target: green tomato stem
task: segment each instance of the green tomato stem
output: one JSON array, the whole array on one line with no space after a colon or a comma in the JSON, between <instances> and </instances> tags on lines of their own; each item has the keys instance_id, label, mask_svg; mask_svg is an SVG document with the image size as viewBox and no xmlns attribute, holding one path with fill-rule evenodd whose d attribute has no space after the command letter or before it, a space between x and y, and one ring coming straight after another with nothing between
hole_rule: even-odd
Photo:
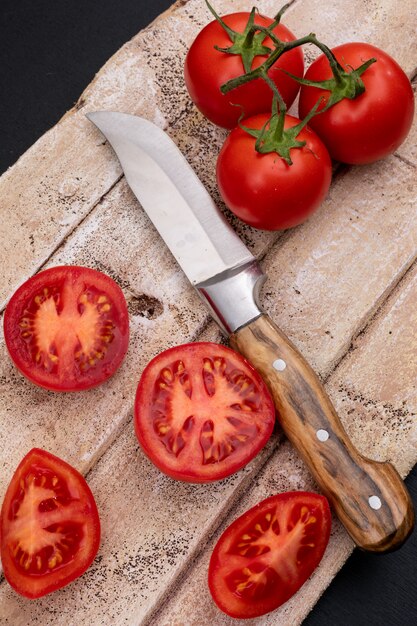
<instances>
[{"instance_id":1,"label":"green tomato stem","mask_svg":"<svg viewBox=\"0 0 417 626\"><path fill-rule=\"evenodd\" d=\"M288 42L280 42L282 47L276 47L274 51L269 56L259 67L247 73L230 80L221 86L221 92L224 94L239 86L258 78L262 77L272 66L282 54L294 48L311 42L310 34L302 38ZM260 30L269 31L269 29L264 29L257 27Z\"/></svg>"}]
</instances>

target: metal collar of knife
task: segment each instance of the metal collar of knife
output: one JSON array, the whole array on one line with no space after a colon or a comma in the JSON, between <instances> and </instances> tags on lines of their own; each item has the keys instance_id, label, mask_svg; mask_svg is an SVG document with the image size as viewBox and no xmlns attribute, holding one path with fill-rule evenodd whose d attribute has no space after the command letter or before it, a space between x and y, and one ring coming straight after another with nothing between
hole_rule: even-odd
<instances>
[{"instance_id":1,"label":"metal collar of knife","mask_svg":"<svg viewBox=\"0 0 417 626\"><path fill-rule=\"evenodd\" d=\"M253 261L245 266L225 272L209 280L195 286L200 296L209 308L212 316L225 334L229 335L235 332L240 328L259 317L262 313L259 303L259 296L260 290L266 278L257 262Z\"/></svg>"}]
</instances>

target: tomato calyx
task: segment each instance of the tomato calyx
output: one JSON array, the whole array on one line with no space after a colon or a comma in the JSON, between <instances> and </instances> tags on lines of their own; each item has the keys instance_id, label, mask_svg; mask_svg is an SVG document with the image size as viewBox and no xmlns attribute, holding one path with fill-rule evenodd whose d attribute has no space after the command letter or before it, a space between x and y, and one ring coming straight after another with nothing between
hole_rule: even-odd
<instances>
[{"instance_id":1,"label":"tomato calyx","mask_svg":"<svg viewBox=\"0 0 417 626\"><path fill-rule=\"evenodd\" d=\"M272 115L262 127L261 129L255 129L249 128L240 123L238 124L243 130L256 139L255 146L255 150L261 154L267 154L273 152L277 153L288 165L292 165L291 150L303 148L306 144L305 140L301 141L296 139L301 131L315 114L322 101L321 98L316 104L305 118L293 127L284 129L285 118L286 114L286 107L279 94L274 87L274 95L272 107Z\"/></svg>"},{"instance_id":2,"label":"tomato calyx","mask_svg":"<svg viewBox=\"0 0 417 626\"><path fill-rule=\"evenodd\" d=\"M275 17L272 24L266 28L254 24L255 16L257 11L256 6L252 8L245 28L242 33L236 31L229 27L215 11L208 1L206 0L206 5L214 17L230 38L232 45L228 47L213 46L220 52L241 56L242 61L245 73L251 72L252 64L255 57L260 56L270 55L272 51L270 47L264 45L263 42L267 36L272 38L275 46L284 47L284 43L282 42L271 32L280 22L281 17L289 5L284 6Z\"/></svg>"},{"instance_id":3,"label":"tomato calyx","mask_svg":"<svg viewBox=\"0 0 417 626\"><path fill-rule=\"evenodd\" d=\"M220 91L225 94L238 87L258 78L265 78L269 70L278 60L283 54L295 48L311 42L311 35L306 36L301 38L285 42L282 42L270 31L271 27L266 28L256 24L256 29L262 32L264 39L267 35L274 43L275 47L264 62L256 68L228 81L221 86ZM280 16L287 6L286 4L278 15ZM289 72L285 72L290 76L293 76Z\"/></svg>"},{"instance_id":4,"label":"tomato calyx","mask_svg":"<svg viewBox=\"0 0 417 626\"><path fill-rule=\"evenodd\" d=\"M319 114L327 110L342 100L347 99L353 100L365 92L365 86L361 78L362 75L372 64L376 62L376 58L372 57L356 68L346 71L339 63L331 50L317 39L314 34L309 34L310 42L319 47L328 59L333 75L330 79L319 81L314 81L299 77L287 72L288 75L300 84L313 87L324 90L329 91L330 95L324 107L318 111Z\"/></svg>"}]
</instances>

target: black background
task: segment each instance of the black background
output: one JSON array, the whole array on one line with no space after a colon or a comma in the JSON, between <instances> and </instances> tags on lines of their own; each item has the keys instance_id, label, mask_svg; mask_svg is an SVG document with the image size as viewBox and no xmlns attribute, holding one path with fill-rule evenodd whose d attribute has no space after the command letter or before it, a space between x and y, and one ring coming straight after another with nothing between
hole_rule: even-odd
<instances>
[{"instance_id":1,"label":"black background","mask_svg":"<svg viewBox=\"0 0 417 626\"><path fill-rule=\"evenodd\" d=\"M128 40L171 4L170 0L147 2L140 0L0 0L0 173L6 170L29 147L70 109L104 63ZM356 551L332 583L305 622L305 626L417 626L417 535L415 531L404 547L395 553L379 556ZM417 467L406 481L417 508Z\"/></svg>"}]
</instances>

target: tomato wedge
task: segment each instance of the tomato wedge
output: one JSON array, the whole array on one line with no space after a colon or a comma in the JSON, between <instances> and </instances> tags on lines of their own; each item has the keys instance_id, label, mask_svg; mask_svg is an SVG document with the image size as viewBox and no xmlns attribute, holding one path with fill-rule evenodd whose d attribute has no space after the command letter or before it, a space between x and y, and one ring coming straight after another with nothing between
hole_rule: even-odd
<instances>
[{"instance_id":1,"label":"tomato wedge","mask_svg":"<svg viewBox=\"0 0 417 626\"><path fill-rule=\"evenodd\" d=\"M5 495L0 518L0 553L5 576L10 585L20 594L31 599L38 598L64 586L85 572L95 558L100 542L100 525L97 507L90 489L82 475L67 463L46 451L34 448L23 459L16 470Z\"/></svg>"},{"instance_id":2,"label":"tomato wedge","mask_svg":"<svg viewBox=\"0 0 417 626\"><path fill-rule=\"evenodd\" d=\"M135 403L135 430L141 446L151 460L161 471L178 480L200 483L221 479L237 471L249 462L265 444L271 435L275 421L275 409L267 387L253 367L239 354L228 348L215 343L202 342L182 345L166 350L154 358L145 369L139 382Z\"/></svg>"},{"instance_id":3,"label":"tomato wedge","mask_svg":"<svg viewBox=\"0 0 417 626\"><path fill-rule=\"evenodd\" d=\"M110 377L120 365L127 351L129 336L129 324L127 306L122 290L111 278L101 272L89 268L74 266L62 266L45 270L27 280L13 295L6 309L4 319L4 331L6 344L11 357L18 369L32 382L47 389L57 391L71 391L87 389L97 385Z\"/></svg>"},{"instance_id":4,"label":"tomato wedge","mask_svg":"<svg viewBox=\"0 0 417 626\"><path fill-rule=\"evenodd\" d=\"M277 608L289 599L304 583L318 565L323 555L330 536L331 520L330 508L326 498L317 494L305 492L286 492L265 499L233 522L221 536L213 551L209 566L208 583L211 594L218 607L229 616L237 618L252 618L263 615Z\"/></svg>"}]
</instances>

